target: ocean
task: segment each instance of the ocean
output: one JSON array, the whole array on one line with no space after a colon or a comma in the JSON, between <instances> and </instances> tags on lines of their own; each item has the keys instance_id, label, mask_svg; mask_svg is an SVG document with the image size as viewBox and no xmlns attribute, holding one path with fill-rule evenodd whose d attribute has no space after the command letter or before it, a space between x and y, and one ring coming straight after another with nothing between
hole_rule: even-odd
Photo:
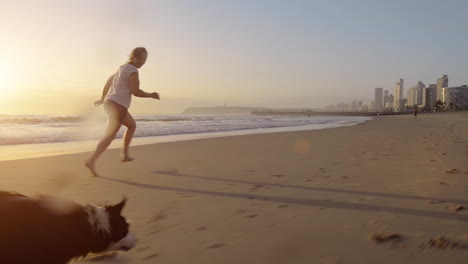
<instances>
[{"instance_id":1,"label":"ocean","mask_svg":"<svg viewBox=\"0 0 468 264\"><path fill-rule=\"evenodd\" d=\"M131 145L138 145L162 142L176 141L225 136L291 131L322 129L356 125L372 118L369 117L347 117L325 116L321 117L283 116L224 115L189 115L175 114L165 115L143 114L135 114L134 117L137 123L137 128ZM106 125L106 115L94 112L85 115L77 116L49 115L0 115L0 160L36 157L87 151L92 151L104 132ZM125 129L121 128L117 136L117 140L110 148L119 147Z\"/></svg>"}]
</instances>

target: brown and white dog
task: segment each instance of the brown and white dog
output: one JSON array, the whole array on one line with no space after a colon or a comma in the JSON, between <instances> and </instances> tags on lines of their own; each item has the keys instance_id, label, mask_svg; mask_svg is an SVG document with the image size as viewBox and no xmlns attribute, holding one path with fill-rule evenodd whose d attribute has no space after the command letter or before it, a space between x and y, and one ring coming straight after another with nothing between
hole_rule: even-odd
<instances>
[{"instance_id":1,"label":"brown and white dog","mask_svg":"<svg viewBox=\"0 0 468 264\"><path fill-rule=\"evenodd\" d=\"M0 263L11 264L67 264L71 259L85 256L89 253L95 253L118 250L128 251L136 245L136 239L129 231L129 225L121 213L126 201L126 199L115 205L102 207L94 205L83 206L74 203L66 205L66 210L57 210L57 206L52 206L54 198L32 198L20 194L0 191Z\"/></svg>"}]
</instances>

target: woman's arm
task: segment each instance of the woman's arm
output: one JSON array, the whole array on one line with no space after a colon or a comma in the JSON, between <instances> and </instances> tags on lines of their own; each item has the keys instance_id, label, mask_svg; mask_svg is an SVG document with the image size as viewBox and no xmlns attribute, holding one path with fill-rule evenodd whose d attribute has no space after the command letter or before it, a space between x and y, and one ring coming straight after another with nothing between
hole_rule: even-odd
<instances>
[{"instance_id":1,"label":"woman's arm","mask_svg":"<svg viewBox=\"0 0 468 264\"><path fill-rule=\"evenodd\" d=\"M111 75L108 79L104 87L103 92L101 98L101 100L104 100L111 86L113 81L114 75Z\"/></svg>"},{"instance_id":2,"label":"woman's arm","mask_svg":"<svg viewBox=\"0 0 468 264\"><path fill-rule=\"evenodd\" d=\"M129 83L132 94L138 97L148 97L156 99L160 100L159 95L159 94L155 92L151 93L148 93L144 91L139 88L140 84L138 72L135 72L131 74L129 78Z\"/></svg>"},{"instance_id":3,"label":"woman's arm","mask_svg":"<svg viewBox=\"0 0 468 264\"><path fill-rule=\"evenodd\" d=\"M114 75L111 75L108 79L103 89L102 95L100 100L94 102L95 106L101 105L104 101L105 97L107 94L111 86L113 81Z\"/></svg>"}]
</instances>

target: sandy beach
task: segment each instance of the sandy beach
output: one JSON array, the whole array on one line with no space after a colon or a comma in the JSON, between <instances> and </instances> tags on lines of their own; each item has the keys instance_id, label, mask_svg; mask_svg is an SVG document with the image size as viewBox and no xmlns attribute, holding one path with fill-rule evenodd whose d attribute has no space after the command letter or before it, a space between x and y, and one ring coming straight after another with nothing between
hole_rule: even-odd
<instances>
[{"instance_id":1,"label":"sandy beach","mask_svg":"<svg viewBox=\"0 0 468 264\"><path fill-rule=\"evenodd\" d=\"M123 213L131 221L131 228L139 239L138 247L101 262L92 261L92 256L75 263L259 263L324 263L465 263L467 251L460 246L464 240L468 247L468 210L455 211L456 206L468 206L468 113L420 114L416 120L411 116L386 116L354 126L323 130L250 135L136 146L131 151L136 160L130 163L119 163L119 149L107 150L96 165L101 177L93 178L84 167L82 162L90 153L84 153L0 162L2 189L31 195L40 194L51 194L82 203L114 203L127 195L128 203ZM442 236L459 244L457 248L430 247L428 241ZM370 237L384 232L398 234L400 239L378 243Z\"/></svg>"}]
</instances>

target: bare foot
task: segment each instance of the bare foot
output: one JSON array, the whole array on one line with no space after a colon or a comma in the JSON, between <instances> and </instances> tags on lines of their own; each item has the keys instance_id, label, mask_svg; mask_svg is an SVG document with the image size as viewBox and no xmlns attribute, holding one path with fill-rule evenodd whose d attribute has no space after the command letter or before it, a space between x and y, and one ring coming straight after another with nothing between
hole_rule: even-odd
<instances>
[{"instance_id":1,"label":"bare foot","mask_svg":"<svg viewBox=\"0 0 468 264\"><path fill-rule=\"evenodd\" d=\"M94 177L98 177L99 176L96 171L95 168L94 164L91 164L90 161L85 161L84 165L90 170Z\"/></svg>"},{"instance_id":2,"label":"bare foot","mask_svg":"<svg viewBox=\"0 0 468 264\"><path fill-rule=\"evenodd\" d=\"M121 162L130 162L134 160L134 158L127 156L122 158L121 157Z\"/></svg>"}]
</instances>

